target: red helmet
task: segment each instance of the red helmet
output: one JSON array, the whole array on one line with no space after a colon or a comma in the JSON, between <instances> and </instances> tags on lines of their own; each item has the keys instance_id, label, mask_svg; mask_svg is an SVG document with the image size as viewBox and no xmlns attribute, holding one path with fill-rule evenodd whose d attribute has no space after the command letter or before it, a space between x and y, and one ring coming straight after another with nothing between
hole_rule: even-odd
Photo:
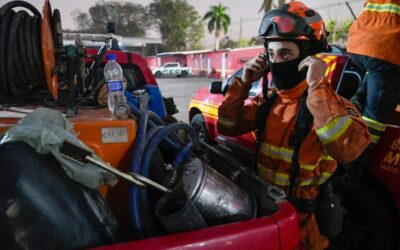
<instances>
[{"instance_id":1,"label":"red helmet","mask_svg":"<svg viewBox=\"0 0 400 250\"><path fill-rule=\"evenodd\" d=\"M301 2L297 1L292 1L278 9L273 10L269 12L264 16L259 29L259 36L260 36L268 40L279 39L304 40L309 40L317 42L317 44L322 45L321 50L327 50L329 47L326 42L327 32L321 17L317 12L309 8Z\"/></svg>"}]
</instances>

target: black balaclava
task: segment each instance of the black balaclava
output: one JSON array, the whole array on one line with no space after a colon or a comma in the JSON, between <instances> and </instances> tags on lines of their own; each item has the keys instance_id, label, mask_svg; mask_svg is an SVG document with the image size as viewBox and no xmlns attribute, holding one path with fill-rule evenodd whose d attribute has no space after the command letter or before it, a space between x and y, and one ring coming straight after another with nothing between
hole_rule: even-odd
<instances>
[{"instance_id":1,"label":"black balaclava","mask_svg":"<svg viewBox=\"0 0 400 250\"><path fill-rule=\"evenodd\" d=\"M298 66L303 59L310 55L316 54L308 41L300 41L292 40L298 47L300 51L299 57L293 60L285 62L277 63L273 63L268 60L268 64L272 75L272 81L278 89L285 90L291 89L298 85L302 81L306 78L307 72L307 68L306 70L298 71ZM268 41L266 41L265 44L266 49L268 49Z\"/></svg>"}]
</instances>

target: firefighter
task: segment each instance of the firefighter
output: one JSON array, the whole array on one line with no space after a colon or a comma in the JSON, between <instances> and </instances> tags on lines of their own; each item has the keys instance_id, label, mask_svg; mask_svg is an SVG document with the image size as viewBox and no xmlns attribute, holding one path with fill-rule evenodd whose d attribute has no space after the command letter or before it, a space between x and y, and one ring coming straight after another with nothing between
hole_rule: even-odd
<instances>
[{"instance_id":1,"label":"firefighter","mask_svg":"<svg viewBox=\"0 0 400 250\"><path fill-rule=\"evenodd\" d=\"M400 0L377 0L371 1L367 0L364 5L363 12L351 27L349 34L347 45L347 51L351 53L351 59L359 66L368 72L367 73L357 93L351 100L363 111L363 119L367 123L372 136L371 143L376 143L385 129L385 124L388 120L390 115L395 109L398 103L400 95Z\"/></svg>"},{"instance_id":2,"label":"firefighter","mask_svg":"<svg viewBox=\"0 0 400 250\"><path fill-rule=\"evenodd\" d=\"M320 185L325 183L337 168L337 163L347 163L355 159L364 150L370 139L367 127L357 110L350 102L336 94L324 77L326 66L324 62L314 56L316 53L328 50L325 27L320 15L300 2L293 1L278 9L270 11L264 16L258 34L264 38L267 55L261 54L245 64L242 77L234 79L219 109L218 129L220 133L233 136L258 129L259 139L257 158L257 168L260 176L283 189L297 210L300 224L301 241L307 249L325 249L329 244L327 237L321 235L317 222L316 205ZM274 88L266 98L266 91L253 99L251 103L245 104L253 81L260 79L265 73L266 67L271 71Z\"/></svg>"}]
</instances>

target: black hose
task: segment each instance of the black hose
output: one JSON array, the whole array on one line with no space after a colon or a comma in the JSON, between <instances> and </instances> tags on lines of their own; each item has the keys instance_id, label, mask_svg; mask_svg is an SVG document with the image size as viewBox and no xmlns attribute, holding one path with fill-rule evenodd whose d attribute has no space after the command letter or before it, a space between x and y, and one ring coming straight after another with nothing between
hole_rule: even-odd
<instances>
[{"instance_id":1,"label":"black hose","mask_svg":"<svg viewBox=\"0 0 400 250\"><path fill-rule=\"evenodd\" d=\"M9 53L7 47L8 43L8 39L9 29L12 20L15 14L16 13L12 10L11 10L6 13L1 15L0 16L1 20L0 27L0 80L2 88L1 91L6 95L10 93L9 90L7 82L8 82L7 61L8 55Z\"/></svg>"},{"instance_id":2,"label":"black hose","mask_svg":"<svg viewBox=\"0 0 400 250\"><path fill-rule=\"evenodd\" d=\"M44 87L48 85L45 83L42 59L41 40L41 34L40 30L42 17L40 13L34 6L27 2L23 1L12 1L3 5L0 9L0 96L7 97L0 100L1 105L6 98L9 104L19 103L26 98L32 99L32 95L31 90L38 86Z\"/></svg>"},{"instance_id":3,"label":"black hose","mask_svg":"<svg viewBox=\"0 0 400 250\"><path fill-rule=\"evenodd\" d=\"M16 95L18 93L17 88L17 75L23 74L19 63L18 62L18 57L16 52L17 48L17 36L19 25L23 17L24 13L20 10L13 18L11 24L8 37L9 39L7 46L8 53L7 60L8 83L8 87L12 95Z\"/></svg>"},{"instance_id":4,"label":"black hose","mask_svg":"<svg viewBox=\"0 0 400 250\"><path fill-rule=\"evenodd\" d=\"M26 28L27 24L29 27L30 23L30 22L28 13L24 11L20 11L19 13L23 13L23 17L17 29L17 41L15 54L17 55L17 58L23 58L27 56L28 54L28 46L26 45L25 36L25 32L27 32ZM17 89L21 90L26 88L28 85L29 80L28 80L31 76L30 64L29 64L28 60L23 60L16 63L16 67L18 67L18 73L20 77L20 80L16 82L17 86Z\"/></svg>"},{"instance_id":5,"label":"black hose","mask_svg":"<svg viewBox=\"0 0 400 250\"><path fill-rule=\"evenodd\" d=\"M43 66L42 59L41 61L42 56L42 52L40 39L35 38L40 37L41 33L41 16L35 16L37 15L33 16L31 24L32 24L32 33L31 37L30 37L33 50L33 59L35 63L35 74L37 74L38 83L39 85L43 85L45 81L44 79Z\"/></svg>"},{"instance_id":6,"label":"black hose","mask_svg":"<svg viewBox=\"0 0 400 250\"><path fill-rule=\"evenodd\" d=\"M31 15L30 17L29 15L25 17L25 21L24 34L21 34L24 38L25 43L24 44L26 53L27 53L25 57L20 57L20 61L24 58L28 59L26 60L25 60L27 65L29 65L27 71L27 75L29 76L30 82L29 80L27 84L26 88L27 87L31 86L39 81L39 79L37 76L35 65L33 50L33 46L31 37L33 36L32 27L31 23L32 21ZM22 49L22 47L19 48Z\"/></svg>"},{"instance_id":7,"label":"black hose","mask_svg":"<svg viewBox=\"0 0 400 250\"><path fill-rule=\"evenodd\" d=\"M14 8L19 7L23 7L31 11L34 15L39 16L41 16L40 12L32 5L30 3L23 1L11 1L7 3L0 8L0 16L4 15L7 12Z\"/></svg>"}]
</instances>

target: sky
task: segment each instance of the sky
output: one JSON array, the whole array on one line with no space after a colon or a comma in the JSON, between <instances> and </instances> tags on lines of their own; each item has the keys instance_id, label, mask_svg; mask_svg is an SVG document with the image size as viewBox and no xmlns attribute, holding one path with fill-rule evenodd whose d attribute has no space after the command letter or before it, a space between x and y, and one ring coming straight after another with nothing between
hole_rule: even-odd
<instances>
[{"instance_id":1,"label":"sky","mask_svg":"<svg viewBox=\"0 0 400 250\"><path fill-rule=\"evenodd\" d=\"M263 0L189 0L186 1L196 9L200 16L203 16L211 6L220 3L228 7L227 11L231 18L231 24L227 34L232 40L237 40L240 35L240 21L242 18L242 38L249 39L257 35L260 22L263 16L263 12L259 12ZM346 0L302 0L306 5L316 10L320 13L324 20L332 19L342 21L340 20L352 19L352 15L344 3ZM99 0L50 0L51 6L60 10L62 23L63 28L73 29L76 28L73 20L71 14L75 9L79 9L85 12ZM360 14L364 0L347 0L357 17ZM206 48L212 48L214 41L213 35L208 33L208 31L205 27L205 35L204 44ZM33 5L41 12L44 0L25 0ZM147 6L152 0L127 0L123 2L131 2ZM159 37L157 33L153 32L146 35L149 37ZM1 6L10 0L0 0Z\"/></svg>"}]
</instances>

